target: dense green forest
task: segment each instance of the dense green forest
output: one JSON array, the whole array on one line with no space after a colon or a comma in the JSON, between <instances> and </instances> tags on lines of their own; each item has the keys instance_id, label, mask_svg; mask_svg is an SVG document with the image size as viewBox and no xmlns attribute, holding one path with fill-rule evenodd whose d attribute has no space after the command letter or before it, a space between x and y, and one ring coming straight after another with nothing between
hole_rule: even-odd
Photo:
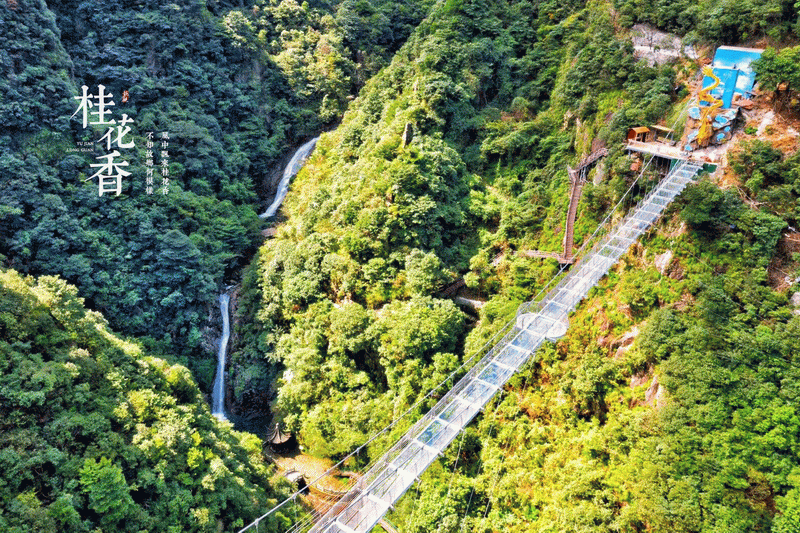
<instances>
[{"instance_id":1,"label":"dense green forest","mask_svg":"<svg viewBox=\"0 0 800 533\"><path fill-rule=\"evenodd\" d=\"M112 334L103 316L86 310L76 288L56 277L26 278L13 271L0 272L0 399L0 529L7 532L126 531L218 531L218 527L230 529L256 517L259 511L275 501L277 488L261 458L261 441L250 434L236 432L213 417L188 369L146 353L140 345ZM282 517L275 516L268 527L278 528Z\"/></svg>"},{"instance_id":2,"label":"dense green forest","mask_svg":"<svg viewBox=\"0 0 800 533\"><path fill-rule=\"evenodd\" d=\"M262 514L286 489L265 465L260 440L212 419L199 391L211 388L215 301L224 286L240 282L229 387L239 409L271 409L309 454L340 459L412 405L474 352L559 270L555 260L526 257L524 250L560 251L569 186L567 169L600 142L610 150L585 187L574 231L581 246L638 175L620 144L631 125L680 123L698 66L685 58L655 67L635 57L629 31L634 23L649 23L708 53L717 45L772 45L756 68L783 128L798 116L797 46L798 8L793 2L773 0L642 2L332 0L193 0L124 2L11 0L0 4L0 259L2 263L0 417L0 529L19 531L228 531ZM389 516L402 532L511 531L800 531L800 317L788 299L794 290L774 280L800 276L800 258L781 237L800 223L800 155L756 136L750 123L722 170L727 184L707 178L685 192L654 231L628 254L573 315L567 338L543 348ZM103 127L83 128L75 113L80 87L104 84L116 97L115 115L129 114L135 142L121 196L99 196L89 165L96 155L70 149L103 136ZM294 147L326 130L292 187L273 238L263 241L258 213L269 200L274 177ZM145 194L145 139L147 132L170 132L170 193ZM438 296L442 287L462 276L471 294L487 302L477 313ZM659 176L648 170L622 206L631 206ZM365 464L389 442L387 436L356 459ZM279 514L263 527L277 531L289 522Z\"/></svg>"},{"instance_id":3,"label":"dense green forest","mask_svg":"<svg viewBox=\"0 0 800 533\"><path fill-rule=\"evenodd\" d=\"M36 0L0 5L3 79L0 83L0 170L4 177L0 201L1 253L8 265L24 273L58 274L76 285L93 309L100 310L116 329L148 340L149 344L182 356L206 385L213 379L213 362L198 360L206 317L224 280L248 261L259 241L261 227L255 214L267 178L296 142L313 135L336 119L360 80L378 68L424 15L425 3L400 6L390 22L381 3L364 9L347 2L302 7L293 2L258 3L252 22L226 2L97 2L51 2ZM136 149L124 152L132 175L124 179L122 197L98 197L97 185L86 181L95 156L69 150L78 142L97 141L105 129L98 126L83 129L79 118L71 119L82 84L93 94L101 83L116 97L115 116L127 113L135 122L131 127ZM170 194L145 194L145 138L147 131L170 133ZM241 36L243 29L252 29L252 42ZM124 89L131 95L127 104L120 101Z\"/></svg>"},{"instance_id":4,"label":"dense green forest","mask_svg":"<svg viewBox=\"0 0 800 533\"><path fill-rule=\"evenodd\" d=\"M568 184L565 166L589 151L593 139L604 141L611 151L599 178L586 187L575 234L580 244L636 176L619 144L629 126L679 118L696 67L686 63L653 67L636 59L622 27L644 21L687 35L687 41L737 44L769 29L771 38L789 37L798 17L791 6L740 4L730 16L738 31L713 23L715 10L733 6L705 3L687 19L643 18L635 5L461 2L438 4L387 67L366 84L335 132L322 137L286 203L290 218L262 248L244 280L240 327L243 374L236 383L242 390L275 367L285 369L274 407L311 453L340 457L399 414L451 371L557 271L556 263L514 254L525 249L558 249ZM671 210L662 230L633 253L574 318L569 336L516 379L504 399L489 409L448 458L442 459L391 517L403 531L606 531L610 530L729 531L766 530L789 531L796 527L797 409L797 320L785 295L767 285L767 270L783 230L797 222L798 160L753 139L731 163L748 203L706 180L685 194L684 204ZM489 299L475 326L447 300L432 298L437 288L463 274L473 290ZM786 81L791 58L778 65L769 53L760 71L778 70L771 82ZM654 378L671 402L656 409L644 397ZM656 270L652 257L670 250L672 277ZM640 339L615 358L621 337L635 327ZM471 332L462 343L451 343L458 331Z\"/></svg>"},{"instance_id":5,"label":"dense green forest","mask_svg":"<svg viewBox=\"0 0 800 533\"><path fill-rule=\"evenodd\" d=\"M419 501L404 501L391 518L403 531L438 531L436 524L449 524L444 530L567 531L794 531L800 526L798 496L800 357L800 316L787 302L785 292L774 291L767 283L767 264L786 222L768 212L749 210L735 194L702 180L674 207L658 233L635 247L571 318L569 331L563 342L539 351L537 358L485 412L477 427L468 429L454 450L422 479ZM770 186L758 195L765 200L788 185L795 205L799 190L796 176L800 168L798 156L786 161L779 152L755 141L732 162L739 173L770 172Z\"/></svg>"}]
</instances>

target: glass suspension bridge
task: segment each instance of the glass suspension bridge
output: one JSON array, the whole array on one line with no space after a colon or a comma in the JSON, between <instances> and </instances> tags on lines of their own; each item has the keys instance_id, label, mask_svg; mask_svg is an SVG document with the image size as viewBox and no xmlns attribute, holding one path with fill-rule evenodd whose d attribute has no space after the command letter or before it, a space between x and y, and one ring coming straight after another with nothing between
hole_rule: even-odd
<instances>
[{"instance_id":1,"label":"glass suspension bridge","mask_svg":"<svg viewBox=\"0 0 800 533\"><path fill-rule=\"evenodd\" d=\"M371 464L362 475L356 477L350 489L336 494L319 486L316 492L325 496L329 503L294 525L289 531L309 531L313 533L366 533L374 527L431 464L528 360L546 340L555 341L567 332L568 315L639 237L657 221L667 207L699 173L703 164L694 161L678 160L672 170L618 223L575 263L568 273L541 298L521 305L514 320L507 324L495 338L499 339L441 399L386 452ZM277 510L291 502L296 505L299 491L242 530L257 532L261 522ZM322 477L308 484L312 493Z\"/></svg>"}]
</instances>

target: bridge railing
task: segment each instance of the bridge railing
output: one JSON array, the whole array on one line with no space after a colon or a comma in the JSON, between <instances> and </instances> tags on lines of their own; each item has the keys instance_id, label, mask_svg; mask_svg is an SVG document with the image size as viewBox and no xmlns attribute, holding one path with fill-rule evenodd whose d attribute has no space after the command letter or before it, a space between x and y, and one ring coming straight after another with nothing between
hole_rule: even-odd
<instances>
[{"instance_id":1,"label":"bridge railing","mask_svg":"<svg viewBox=\"0 0 800 533\"><path fill-rule=\"evenodd\" d=\"M437 404L366 473L352 493L330 511L311 531L342 532L365 532L370 530L398 498L410 488L419 475L433 462L462 430L493 397L541 345L553 323L551 318L537 317L521 326L515 321L509 322L505 335Z\"/></svg>"},{"instance_id":2,"label":"bridge railing","mask_svg":"<svg viewBox=\"0 0 800 533\"><path fill-rule=\"evenodd\" d=\"M671 201L690 181L699 168L697 164L685 162L679 165L647 195L601 239L583 259L538 302L523 305L515 321L507 325L502 339L483 356L450 391L371 467L347 497L330 511L312 528L311 532L346 533L369 531L425 470L530 357L546 338L553 337L558 322L565 323L568 315L628 249L634 241L652 225Z\"/></svg>"}]
</instances>

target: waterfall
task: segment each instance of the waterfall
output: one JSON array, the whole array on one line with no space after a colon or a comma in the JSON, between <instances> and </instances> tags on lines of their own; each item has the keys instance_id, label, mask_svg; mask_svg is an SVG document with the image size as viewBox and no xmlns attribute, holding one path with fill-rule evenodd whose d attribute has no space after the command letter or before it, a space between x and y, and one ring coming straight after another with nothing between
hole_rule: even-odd
<instances>
[{"instance_id":1,"label":"waterfall","mask_svg":"<svg viewBox=\"0 0 800 533\"><path fill-rule=\"evenodd\" d=\"M266 211L260 215L260 218L268 218L274 216L288 192L290 180L300 169L308 156L313 149L319 137L315 137L300 147L295 153L285 168L274 199L272 203Z\"/></svg>"},{"instance_id":2,"label":"waterfall","mask_svg":"<svg viewBox=\"0 0 800 533\"><path fill-rule=\"evenodd\" d=\"M222 420L227 420L224 409L225 387L225 371L227 348L230 335L229 312L229 296L226 292L219 296L220 309L223 321L223 330L218 353L218 363L212 393L212 414ZM258 216L265 218L274 216L288 192L290 180L300 169L308 156L313 149L319 137L315 137L300 147L294 154L285 169L273 202L265 212Z\"/></svg>"},{"instance_id":3,"label":"waterfall","mask_svg":"<svg viewBox=\"0 0 800 533\"><path fill-rule=\"evenodd\" d=\"M222 293L219 299L221 313L223 321L223 331L219 346L218 357L218 364L212 392L212 414L218 418L223 420L227 420L224 410L225 384L224 373L225 375L226 355L230 335L229 312L228 310L230 297L227 293Z\"/></svg>"}]
</instances>

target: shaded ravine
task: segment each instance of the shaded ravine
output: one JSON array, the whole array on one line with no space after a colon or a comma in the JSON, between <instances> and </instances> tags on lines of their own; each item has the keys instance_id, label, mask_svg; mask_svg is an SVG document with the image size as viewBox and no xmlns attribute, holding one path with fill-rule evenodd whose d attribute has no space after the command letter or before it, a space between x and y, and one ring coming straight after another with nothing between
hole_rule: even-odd
<instances>
[{"instance_id":1,"label":"shaded ravine","mask_svg":"<svg viewBox=\"0 0 800 533\"><path fill-rule=\"evenodd\" d=\"M219 345L217 367L212 390L212 414L221 420L228 420L228 416L225 412L226 383L225 379L227 359L227 352L230 336L230 319L229 312L230 296L226 293L222 293L219 298L220 311L222 316L223 330ZM285 167L273 201L266 211L260 215L260 218L268 218L274 216L287 195L291 179L299 172L308 156L313 150L319 138L319 135L299 147Z\"/></svg>"},{"instance_id":2,"label":"shaded ravine","mask_svg":"<svg viewBox=\"0 0 800 533\"><path fill-rule=\"evenodd\" d=\"M288 192L290 180L297 174L304 164L305 160L314 148L319 137L315 137L300 147L295 153L285 168L283 174L276 191L276 194L271 204L264 213L259 215L260 218L267 218L275 216L283 201Z\"/></svg>"},{"instance_id":3,"label":"shaded ravine","mask_svg":"<svg viewBox=\"0 0 800 533\"><path fill-rule=\"evenodd\" d=\"M229 306L230 297L226 292L219 296L220 309L223 325L223 330L218 351L218 358L217 369L212 391L212 414L222 420L227 420L224 409L225 387L225 371L227 351L230 335Z\"/></svg>"}]
</instances>

